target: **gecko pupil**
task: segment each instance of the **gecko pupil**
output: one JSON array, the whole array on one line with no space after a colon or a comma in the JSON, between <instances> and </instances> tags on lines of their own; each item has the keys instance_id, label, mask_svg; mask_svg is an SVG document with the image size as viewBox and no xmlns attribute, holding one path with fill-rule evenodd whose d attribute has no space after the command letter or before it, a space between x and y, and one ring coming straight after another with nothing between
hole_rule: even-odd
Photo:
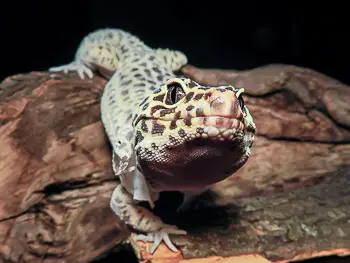
<instances>
[{"instance_id":1,"label":"gecko pupil","mask_svg":"<svg viewBox=\"0 0 350 263\"><path fill-rule=\"evenodd\" d=\"M167 98L166 99L166 104L174 104L178 102L180 100L185 96L185 93L183 89L180 84L176 83L173 83L168 86Z\"/></svg>"}]
</instances>

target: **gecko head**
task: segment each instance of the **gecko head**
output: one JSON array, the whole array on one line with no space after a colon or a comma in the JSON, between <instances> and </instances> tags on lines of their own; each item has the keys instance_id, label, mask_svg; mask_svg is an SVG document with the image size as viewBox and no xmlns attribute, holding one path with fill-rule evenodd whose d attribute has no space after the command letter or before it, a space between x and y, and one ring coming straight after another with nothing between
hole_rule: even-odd
<instances>
[{"instance_id":1,"label":"gecko head","mask_svg":"<svg viewBox=\"0 0 350 263\"><path fill-rule=\"evenodd\" d=\"M244 103L243 97L244 89L231 86L208 87L200 85L192 80L185 78L172 78L156 90L139 105L139 111L134 120L134 125L136 130L135 147L139 165L146 178L154 188L165 190L191 190L212 184L222 180L231 175L245 163L250 155L250 148L253 143L256 130L255 125L247 107Z\"/></svg>"}]
</instances>

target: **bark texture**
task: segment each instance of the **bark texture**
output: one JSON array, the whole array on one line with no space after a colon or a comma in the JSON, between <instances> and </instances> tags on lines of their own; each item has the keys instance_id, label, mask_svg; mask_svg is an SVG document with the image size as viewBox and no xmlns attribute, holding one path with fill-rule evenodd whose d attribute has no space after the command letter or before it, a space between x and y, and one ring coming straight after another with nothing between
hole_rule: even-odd
<instances>
[{"instance_id":1,"label":"bark texture","mask_svg":"<svg viewBox=\"0 0 350 263\"><path fill-rule=\"evenodd\" d=\"M258 134L250 160L233 176L219 183L208 192L196 200L187 212L172 215L171 219L190 233L187 237L176 237L175 242L180 249L179 253L173 254L163 246L152 256L147 254L147 245L142 243L134 244L127 229L109 209L109 197L119 181L112 173L110 148L100 120L99 100L106 80L97 76L90 80L80 80L75 74L50 76L43 71L9 77L0 84L0 220L0 261L11 262L91 262L110 251L129 246L121 244L131 241L141 261L167 262L243 262L244 258L252 257L253 262L287 262L291 260L336 254L343 255L350 254L350 137L350 88L326 76L308 69L282 65L271 65L248 71L201 70L191 66L186 67L182 72L203 84L229 84L246 87L245 100L257 124ZM161 201L169 207L166 195ZM121 253L115 253L117 262Z\"/></svg>"}]
</instances>

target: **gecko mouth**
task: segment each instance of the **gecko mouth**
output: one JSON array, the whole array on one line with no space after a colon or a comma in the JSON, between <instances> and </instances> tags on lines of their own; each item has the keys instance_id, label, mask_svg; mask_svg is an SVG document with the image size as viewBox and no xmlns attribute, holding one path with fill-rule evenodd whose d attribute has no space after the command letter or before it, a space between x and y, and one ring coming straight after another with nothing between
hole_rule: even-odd
<instances>
[{"instance_id":1,"label":"gecko mouth","mask_svg":"<svg viewBox=\"0 0 350 263\"><path fill-rule=\"evenodd\" d=\"M196 126L203 125L209 127L215 127L218 129L233 129L242 130L244 129L244 125L242 121L238 119L230 117L216 116L208 116L204 117L195 117L189 118L189 120L185 118L183 120L185 123L190 121L192 126Z\"/></svg>"},{"instance_id":2,"label":"gecko mouth","mask_svg":"<svg viewBox=\"0 0 350 263\"><path fill-rule=\"evenodd\" d=\"M205 133L209 132L208 133L214 136L220 133L224 133L226 131L239 131L243 132L256 133L255 127L249 125L245 125L241 120L234 117L220 116L209 116L193 117L189 116L185 118L174 119L176 120L161 118L141 118L137 121L136 125L141 120L146 122L149 121L156 122L167 127L171 130L178 129L182 128L187 130L191 127L195 127L201 129L203 129Z\"/></svg>"}]
</instances>

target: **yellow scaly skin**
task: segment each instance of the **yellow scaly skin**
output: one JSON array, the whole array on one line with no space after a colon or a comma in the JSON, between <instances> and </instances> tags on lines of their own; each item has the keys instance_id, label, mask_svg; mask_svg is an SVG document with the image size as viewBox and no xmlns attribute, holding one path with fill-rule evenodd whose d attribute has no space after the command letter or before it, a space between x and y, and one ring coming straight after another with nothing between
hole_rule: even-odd
<instances>
[{"instance_id":1,"label":"yellow scaly skin","mask_svg":"<svg viewBox=\"0 0 350 263\"><path fill-rule=\"evenodd\" d=\"M169 234L184 235L185 231L164 223L150 211L137 205L141 201L148 201L153 208L159 192L174 190L186 193L185 199L199 193L211 185L228 177L244 165L250 155L250 148L254 140L255 126L252 118L242 99L243 89L238 89L231 86L205 87L189 79L178 77L175 73L187 64L187 58L182 52L163 49L152 49L130 33L117 29L102 29L91 33L84 38L78 49L74 61L66 65L50 68L51 72L62 72L76 71L82 79L86 75L91 78L95 70L114 72L107 83L101 99L101 117L108 137L113 148L113 167L115 174L120 177L121 183L113 192L110 204L113 211L127 224L135 230L144 233L137 236L139 240L153 242L152 254L163 240L172 251L178 251L169 238Z\"/></svg>"}]
</instances>

